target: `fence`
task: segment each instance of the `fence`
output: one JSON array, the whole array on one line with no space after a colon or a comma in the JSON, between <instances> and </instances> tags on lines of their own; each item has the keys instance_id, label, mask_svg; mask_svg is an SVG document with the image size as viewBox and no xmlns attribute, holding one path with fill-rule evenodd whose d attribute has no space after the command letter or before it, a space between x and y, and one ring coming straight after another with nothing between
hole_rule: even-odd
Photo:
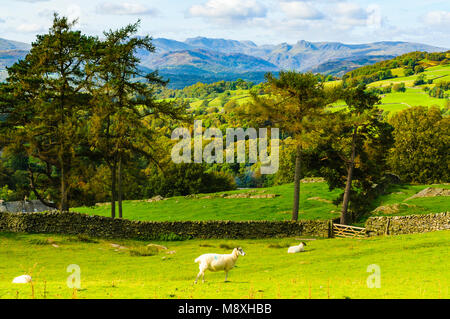
<instances>
[{"instance_id":1,"label":"fence","mask_svg":"<svg viewBox=\"0 0 450 319\"><path fill-rule=\"evenodd\" d=\"M334 224L333 222L333 237L352 238L363 238L367 236L366 232L366 228L359 227L346 225L338 224Z\"/></svg>"}]
</instances>

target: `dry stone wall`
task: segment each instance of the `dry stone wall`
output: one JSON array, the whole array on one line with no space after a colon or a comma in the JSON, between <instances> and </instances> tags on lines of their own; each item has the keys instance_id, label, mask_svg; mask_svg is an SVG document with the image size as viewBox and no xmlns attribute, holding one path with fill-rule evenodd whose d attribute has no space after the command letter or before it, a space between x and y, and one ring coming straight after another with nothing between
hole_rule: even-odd
<instances>
[{"instance_id":1,"label":"dry stone wall","mask_svg":"<svg viewBox=\"0 0 450 319\"><path fill-rule=\"evenodd\" d=\"M124 219L114 219L107 217L69 212L45 212L43 213L0 213L0 231L36 233L82 234L94 237L105 238L127 238L147 240L165 238L175 235L180 238L265 238L302 236L329 237L331 222L326 220L308 220L295 222L285 221L190 221L166 222L136 221Z\"/></svg>"},{"instance_id":2,"label":"dry stone wall","mask_svg":"<svg viewBox=\"0 0 450 319\"><path fill-rule=\"evenodd\" d=\"M366 223L366 232L370 235L384 235L382 234L392 235L427 232L450 229L450 212L443 212L443 213L420 215L394 216L390 216L370 217Z\"/></svg>"}]
</instances>

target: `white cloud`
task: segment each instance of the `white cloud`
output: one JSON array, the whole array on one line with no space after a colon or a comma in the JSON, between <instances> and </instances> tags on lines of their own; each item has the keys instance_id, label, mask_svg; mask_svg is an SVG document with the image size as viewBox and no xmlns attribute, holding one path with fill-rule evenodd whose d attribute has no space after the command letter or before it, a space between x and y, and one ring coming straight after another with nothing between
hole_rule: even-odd
<instances>
[{"instance_id":1,"label":"white cloud","mask_svg":"<svg viewBox=\"0 0 450 319\"><path fill-rule=\"evenodd\" d=\"M80 19L82 15L82 10L80 6L75 4L73 5L69 5L65 10L61 10L49 9L48 8L42 9L37 12L37 16L44 18L47 20L53 20L53 16L55 12L61 14L59 15L67 17L70 20Z\"/></svg>"},{"instance_id":2,"label":"white cloud","mask_svg":"<svg viewBox=\"0 0 450 319\"><path fill-rule=\"evenodd\" d=\"M309 2L296 2L292 1L284 2L284 1L280 3L281 8L288 18L312 20L321 19L324 17L324 14L311 5Z\"/></svg>"},{"instance_id":3,"label":"white cloud","mask_svg":"<svg viewBox=\"0 0 450 319\"><path fill-rule=\"evenodd\" d=\"M20 24L16 29L17 31L27 33L34 33L42 31L45 29L42 25L31 23L23 23L25 24Z\"/></svg>"},{"instance_id":4,"label":"white cloud","mask_svg":"<svg viewBox=\"0 0 450 319\"><path fill-rule=\"evenodd\" d=\"M442 25L442 26L446 25L450 26L450 12L448 11L432 11L427 13L424 17L424 22L429 25L432 26L438 26Z\"/></svg>"},{"instance_id":5,"label":"white cloud","mask_svg":"<svg viewBox=\"0 0 450 319\"><path fill-rule=\"evenodd\" d=\"M39 10L36 15L42 18L48 19L52 19L54 14L55 10L53 10L45 8L46 9Z\"/></svg>"},{"instance_id":6,"label":"white cloud","mask_svg":"<svg viewBox=\"0 0 450 319\"><path fill-rule=\"evenodd\" d=\"M98 5L95 11L100 14L119 15L156 15L156 10L139 3L133 2L113 3L105 2Z\"/></svg>"},{"instance_id":7,"label":"white cloud","mask_svg":"<svg viewBox=\"0 0 450 319\"><path fill-rule=\"evenodd\" d=\"M66 10L66 15L70 21L71 20L79 19L81 16L82 11L80 6L76 5L70 5Z\"/></svg>"},{"instance_id":8,"label":"white cloud","mask_svg":"<svg viewBox=\"0 0 450 319\"><path fill-rule=\"evenodd\" d=\"M5 23L6 21L4 19L0 18L0 23Z\"/></svg>"},{"instance_id":9,"label":"white cloud","mask_svg":"<svg viewBox=\"0 0 450 319\"><path fill-rule=\"evenodd\" d=\"M267 13L267 8L263 5L255 0L210 0L201 5L195 5L189 8L190 15L194 17L201 17L214 20L221 22L228 21L245 20L249 19L266 17Z\"/></svg>"},{"instance_id":10,"label":"white cloud","mask_svg":"<svg viewBox=\"0 0 450 319\"><path fill-rule=\"evenodd\" d=\"M51 0L17 0L15 1L24 2L34 3L39 2L47 2Z\"/></svg>"},{"instance_id":11,"label":"white cloud","mask_svg":"<svg viewBox=\"0 0 450 319\"><path fill-rule=\"evenodd\" d=\"M382 18L380 6L375 4L373 5L369 5L367 9L368 16L367 19L367 25L372 27L379 28L382 26L383 22L383 18Z\"/></svg>"},{"instance_id":12,"label":"white cloud","mask_svg":"<svg viewBox=\"0 0 450 319\"><path fill-rule=\"evenodd\" d=\"M338 3L335 10L337 21L343 25L350 26L366 25L367 12L356 3Z\"/></svg>"},{"instance_id":13,"label":"white cloud","mask_svg":"<svg viewBox=\"0 0 450 319\"><path fill-rule=\"evenodd\" d=\"M336 23L342 28L345 29L361 26L367 26L375 28L380 28L383 23L383 19L381 14L381 10L379 5L375 4L370 5L366 8L361 7L359 4L347 2L343 2L336 5L334 9L334 15Z\"/></svg>"}]
</instances>

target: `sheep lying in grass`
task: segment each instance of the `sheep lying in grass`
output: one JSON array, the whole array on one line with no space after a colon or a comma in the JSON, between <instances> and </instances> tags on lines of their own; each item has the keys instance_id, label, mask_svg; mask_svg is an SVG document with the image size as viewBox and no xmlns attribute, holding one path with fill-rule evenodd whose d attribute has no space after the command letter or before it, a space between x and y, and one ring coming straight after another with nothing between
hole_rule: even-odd
<instances>
[{"instance_id":1,"label":"sheep lying in grass","mask_svg":"<svg viewBox=\"0 0 450 319\"><path fill-rule=\"evenodd\" d=\"M195 259L195 263L199 263L199 272L194 283L197 283L199 277L202 276L202 282L204 282L205 271L208 270L215 272L220 271L225 271L225 283L227 280L227 276L229 271L234 267L239 255L246 255L242 248L238 247L239 248L234 248L231 254L204 254Z\"/></svg>"},{"instance_id":2,"label":"sheep lying in grass","mask_svg":"<svg viewBox=\"0 0 450 319\"><path fill-rule=\"evenodd\" d=\"M294 253L303 252L304 250L304 246L306 246L306 243L305 242L301 242L298 246L292 246L288 248L288 253Z\"/></svg>"},{"instance_id":3,"label":"sheep lying in grass","mask_svg":"<svg viewBox=\"0 0 450 319\"><path fill-rule=\"evenodd\" d=\"M20 275L22 276L15 277L12 282L13 283L31 283L32 281L32 280L31 276L27 275Z\"/></svg>"}]
</instances>

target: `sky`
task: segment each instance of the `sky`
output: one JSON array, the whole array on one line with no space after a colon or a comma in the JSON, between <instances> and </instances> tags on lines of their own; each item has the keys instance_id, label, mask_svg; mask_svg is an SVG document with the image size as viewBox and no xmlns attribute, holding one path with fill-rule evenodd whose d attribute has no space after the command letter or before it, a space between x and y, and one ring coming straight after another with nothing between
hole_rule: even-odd
<instances>
[{"instance_id":1,"label":"sky","mask_svg":"<svg viewBox=\"0 0 450 319\"><path fill-rule=\"evenodd\" d=\"M450 1L418 0L387 0L375 1L353 0L171 0L160 1L152 0L82 0L78 1L58 0L0 0L0 38L31 43L37 34L46 33L52 21L53 11L79 21L76 28L87 34L101 36L104 30L116 29L141 19L139 34L183 41L187 38L198 36L239 40L250 40L258 44L277 44L285 42L293 44L300 40L316 42L323 41L331 41L347 43L364 43L382 41L404 41L415 42L450 48Z\"/></svg>"}]
</instances>

